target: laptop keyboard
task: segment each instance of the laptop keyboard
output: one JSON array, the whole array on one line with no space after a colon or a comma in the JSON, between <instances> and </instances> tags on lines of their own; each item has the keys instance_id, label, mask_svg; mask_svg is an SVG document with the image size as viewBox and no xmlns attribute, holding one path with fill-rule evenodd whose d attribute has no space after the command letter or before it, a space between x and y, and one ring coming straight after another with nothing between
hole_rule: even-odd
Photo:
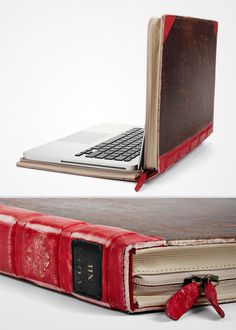
<instances>
[{"instance_id":1,"label":"laptop keyboard","mask_svg":"<svg viewBox=\"0 0 236 330\"><path fill-rule=\"evenodd\" d=\"M131 160L140 155L143 137L144 131L142 128L133 128L121 134L116 136L82 152L76 154L74 155L78 157L83 155L87 158L104 159L108 160L123 161L127 162Z\"/></svg>"}]
</instances>

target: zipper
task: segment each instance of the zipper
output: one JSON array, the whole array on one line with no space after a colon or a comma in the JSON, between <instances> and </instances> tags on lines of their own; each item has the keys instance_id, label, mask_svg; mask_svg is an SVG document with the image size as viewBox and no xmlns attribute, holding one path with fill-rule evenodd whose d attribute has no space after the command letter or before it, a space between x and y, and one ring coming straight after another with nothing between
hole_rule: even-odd
<instances>
[{"instance_id":1,"label":"zipper","mask_svg":"<svg viewBox=\"0 0 236 330\"><path fill-rule=\"evenodd\" d=\"M133 283L134 295L137 296L170 296L177 291L183 286L183 280L182 282L174 284L160 285L153 285L155 286L147 285L142 285ZM220 286L218 288L219 293L224 293L226 289L227 291L235 287L236 283L236 279L230 279L232 280L227 279L223 280L221 278L220 282Z\"/></svg>"},{"instance_id":2,"label":"zipper","mask_svg":"<svg viewBox=\"0 0 236 330\"><path fill-rule=\"evenodd\" d=\"M176 284L182 284L185 278L188 277L192 276L193 274L192 272L181 272L179 273L175 273L173 278L173 274L161 274L145 275L147 274L139 275L135 275L133 278L133 285L137 287L143 287L143 289L147 287L165 286ZM234 268L227 270L227 271L223 269L221 270L219 269L213 272L220 278L220 281L225 280L236 279L236 269ZM199 275L200 276L209 274L209 270L205 271L200 271L199 273L193 275Z\"/></svg>"},{"instance_id":3,"label":"zipper","mask_svg":"<svg viewBox=\"0 0 236 330\"><path fill-rule=\"evenodd\" d=\"M165 309L165 314L173 320L177 320L184 314L196 303L200 296L204 296L210 305L211 305L221 318L224 318L225 314L221 307L219 305L217 294L215 287L219 284L219 278L217 275L209 274L200 276L194 275L190 277L184 279L184 283L182 287L169 298L166 304Z\"/></svg>"},{"instance_id":4,"label":"zipper","mask_svg":"<svg viewBox=\"0 0 236 330\"><path fill-rule=\"evenodd\" d=\"M201 271L198 273L185 272L181 272L173 274L147 274L137 275L133 276L133 288L134 302L137 304L138 308L143 308L159 306L165 306L169 298L184 287L184 282L186 278L190 278L194 275L196 277L205 278L209 274L209 270L207 271ZM214 271L214 275L219 278L219 286L217 287L217 291L219 300L226 301L231 299L235 297L236 293L236 268L232 268L227 270L222 269L218 269ZM201 295L196 303L207 303L206 297Z\"/></svg>"}]
</instances>

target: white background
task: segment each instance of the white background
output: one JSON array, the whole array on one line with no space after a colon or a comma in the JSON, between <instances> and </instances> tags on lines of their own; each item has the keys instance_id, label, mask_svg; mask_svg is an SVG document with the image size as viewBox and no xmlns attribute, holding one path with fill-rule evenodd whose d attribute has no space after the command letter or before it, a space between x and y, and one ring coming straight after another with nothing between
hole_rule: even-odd
<instances>
[{"instance_id":1,"label":"white background","mask_svg":"<svg viewBox=\"0 0 236 330\"><path fill-rule=\"evenodd\" d=\"M41 288L25 282L20 281L10 277L0 276L0 299L1 321L1 329L6 330L85 330L129 330L150 330L154 329L163 330L221 330L235 330L236 321L235 304L225 304L220 306L224 309L226 315L224 319L220 319L212 307L199 307L191 310L178 321L174 321L167 318L163 312L156 312L133 315L107 309L87 303L81 301L72 297Z\"/></svg>"},{"instance_id":2,"label":"white background","mask_svg":"<svg viewBox=\"0 0 236 330\"><path fill-rule=\"evenodd\" d=\"M146 52L146 39L148 19L152 16L159 16L165 13L185 15L219 20L215 109L215 132L209 139L187 157L157 179L145 185L139 196L235 196L236 175L235 128L236 117L235 104L235 57L235 22L236 0L165 1L161 0L102 0L98 1L60 0L0 0L0 145L0 196L100 196L137 196L134 190L134 184L21 169L15 166L23 151L57 138L67 135L100 122L116 122L138 124L144 124L145 104ZM71 298L5 277L0 276L0 294L1 328L6 329L52 329L79 328L110 329L156 327L164 329L190 327L195 330L203 327L207 329L234 329L236 321L235 304L224 305L227 319L218 321L211 309L205 307L192 311L177 323L167 320L162 313L153 313L131 316L90 305Z\"/></svg>"}]
</instances>

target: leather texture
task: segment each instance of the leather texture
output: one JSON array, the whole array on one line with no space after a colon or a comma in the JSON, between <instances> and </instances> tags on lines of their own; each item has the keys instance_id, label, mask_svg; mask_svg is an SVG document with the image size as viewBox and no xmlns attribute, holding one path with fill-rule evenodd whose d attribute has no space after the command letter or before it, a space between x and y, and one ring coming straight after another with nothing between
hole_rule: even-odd
<instances>
[{"instance_id":1,"label":"leather texture","mask_svg":"<svg viewBox=\"0 0 236 330\"><path fill-rule=\"evenodd\" d=\"M115 227L92 224L83 221L75 220L57 216L52 216L17 208L0 205L0 272L12 276L33 282L38 285L73 295L77 297L100 305L125 311L129 310L130 303L127 299L129 293L125 286L125 282L129 283L129 264L125 265L125 254L127 249L140 243L147 242L158 242L159 238L142 235L132 231ZM72 278L72 240L77 238L101 244L103 253L102 256L102 299L98 300L75 294L73 291Z\"/></svg>"},{"instance_id":2,"label":"leather texture","mask_svg":"<svg viewBox=\"0 0 236 330\"><path fill-rule=\"evenodd\" d=\"M209 303L215 310L222 319L226 315L219 305L217 297L217 293L215 287L212 283L212 281L206 278L204 278L197 281L192 279L192 282L184 285L183 287L169 298L166 305L165 312L167 316L174 320L177 320L189 310L197 301L200 295L205 295Z\"/></svg>"},{"instance_id":3,"label":"leather texture","mask_svg":"<svg viewBox=\"0 0 236 330\"><path fill-rule=\"evenodd\" d=\"M224 312L219 305L217 297L217 293L215 288L212 284L211 282L206 282L204 286L204 293L207 299L212 306L221 318L223 318L225 317L225 313Z\"/></svg>"},{"instance_id":4,"label":"leather texture","mask_svg":"<svg viewBox=\"0 0 236 330\"><path fill-rule=\"evenodd\" d=\"M164 22L162 42L162 59L157 64L161 72L159 88L155 88L149 98L155 99L160 95L158 110L158 131L155 130L155 140L158 147L158 158L155 157L155 167L145 167L143 173L139 170L131 172L91 168L59 164L21 159L16 165L20 167L78 175L137 182L135 190L139 191L145 182L156 177L186 155L213 132L213 120L216 50L218 23L213 21L171 15L167 15L161 18ZM151 80L156 79L155 73Z\"/></svg>"},{"instance_id":5,"label":"leather texture","mask_svg":"<svg viewBox=\"0 0 236 330\"><path fill-rule=\"evenodd\" d=\"M224 243L236 241L236 233L235 229L236 221L236 200L232 198L127 198L93 198L0 198L0 204L4 204L10 207L29 208L39 213L45 213L73 219L79 219L84 222L115 227L120 227L129 231L136 232L145 236L162 237L173 245L171 242L176 241L183 244L187 241L195 243L200 242L203 244L220 242Z\"/></svg>"},{"instance_id":6,"label":"leather texture","mask_svg":"<svg viewBox=\"0 0 236 330\"><path fill-rule=\"evenodd\" d=\"M174 320L177 320L191 308L196 302L199 297L200 293L199 285L195 282L194 282L184 286L178 291L168 300L166 305L165 312L167 316Z\"/></svg>"},{"instance_id":7,"label":"leather texture","mask_svg":"<svg viewBox=\"0 0 236 330\"><path fill-rule=\"evenodd\" d=\"M208 200L196 199L185 201L182 205L180 200L170 199L160 201L156 204L156 199L141 199L137 200L129 199L74 199L31 199L15 199L0 199L0 204L3 200L7 203L18 205L31 205L37 212L30 211L10 206L0 205L0 273L30 281L41 286L66 293L98 305L130 312L138 312L163 309L163 306L154 306L140 309L133 301L132 270L132 258L135 250L160 246L186 243L190 239L189 244L201 244L218 242L235 241L235 201L231 199L212 199ZM102 299L98 300L73 293L72 261L72 243L75 239L79 239L100 244L102 248ZM185 286L168 302L166 311L169 316L175 319L179 318L195 302L196 288ZM215 288L207 283L204 289L205 295L209 302L221 317L225 316L218 304ZM56 216L47 215L40 212L57 212ZM68 212L74 219L60 217ZM181 234L182 241L171 241L171 237L180 238ZM166 240L158 236L156 230L161 233ZM204 233L201 231L204 223ZM181 219L182 226L178 225ZM156 218L157 213L161 219ZM125 221L126 225L121 221Z\"/></svg>"},{"instance_id":8,"label":"leather texture","mask_svg":"<svg viewBox=\"0 0 236 330\"><path fill-rule=\"evenodd\" d=\"M179 160L185 156L189 153L207 138L213 131L213 123L209 123L208 125L198 132L174 148L170 151L160 156L159 161L159 167L160 173L164 172L166 170L171 166L173 165Z\"/></svg>"},{"instance_id":9,"label":"leather texture","mask_svg":"<svg viewBox=\"0 0 236 330\"><path fill-rule=\"evenodd\" d=\"M213 123L210 123L200 131L183 142L168 152L159 157L159 171L157 170L152 171L148 170L141 173L136 179L137 185L136 183L135 191L138 192L142 187L145 182L160 175L163 172L173 165L182 158L188 154L208 137L213 131Z\"/></svg>"},{"instance_id":10,"label":"leather texture","mask_svg":"<svg viewBox=\"0 0 236 330\"><path fill-rule=\"evenodd\" d=\"M217 22L213 21L199 19L186 17L165 15L164 20L164 25L162 59L160 106L159 156L166 154L185 141L199 132L213 122L214 99L215 77L216 47L217 33Z\"/></svg>"}]
</instances>

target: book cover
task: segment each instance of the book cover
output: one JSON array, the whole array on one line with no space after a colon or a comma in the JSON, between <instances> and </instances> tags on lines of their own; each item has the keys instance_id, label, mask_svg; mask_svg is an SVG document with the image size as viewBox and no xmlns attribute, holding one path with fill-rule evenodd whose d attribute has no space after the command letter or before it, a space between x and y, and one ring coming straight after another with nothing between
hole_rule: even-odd
<instances>
[{"instance_id":1,"label":"book cover","mask_svg":"<svg viewBox=\"0 0 236 330\"><path fill-rule=\"evenodd\" d=\"M219 278L217 289L219 303L235 301L236 266L235 262L236 244L235 222L236 206L234 200L182 200L176 199L159 202L155 199L95 199L82 198L79 199L1 199L0 214L0 273L30 281L38 285L69 294L81 299L103 306L133 313L152 310L163 310L171 296L180 290L185 280L193 276L205 276L210 274ZM195 304L207 304L208 300L201 296ZM31 208L35 211L17 208L13 205ZM66 218L63 214L67 214L72 218ZM47 212L55 215L48 215L41 212Z\"/></svg>"},{"instance_id":2,"label":"book cover","mask_svg":"<svg viewBox=\"0 0 236 330\"><path fill-rule=\"evenodd\" d=\"M147 76L146 116L144 146L141 156L140 167L133 171L118 170L110 168L99 168L95 166L84 166L45 162L22 158L17 164L19 167L93 177L138 182L134 190L138 191L146 181L159 175L196 147L212 133L213 126L216 50L217 30L217 21L170 15L164 15L159 19L155 18L150 20L148 31Z\"/></svg>"},{"instance_id":3,"label":"book cover","mask_svg":"<svg viewBox=\"0 0 236 330\"><path fill-rule=\"evenodd\" d=\"M170 15L164 15L161 20L154 19L150 21L150 39L149 62L153 64L147 77L151 80L147 87L150 91L147 96L147 114L146 118L147 137L145 148L144 168L156 170L161 173L189 152L205 139L213 130L214 95L217 33L218 25L216 21ZM152 147L149 141L156 141L156 153L152 159L148 158L149 151Z\"/></svg>"}]
</instances>

